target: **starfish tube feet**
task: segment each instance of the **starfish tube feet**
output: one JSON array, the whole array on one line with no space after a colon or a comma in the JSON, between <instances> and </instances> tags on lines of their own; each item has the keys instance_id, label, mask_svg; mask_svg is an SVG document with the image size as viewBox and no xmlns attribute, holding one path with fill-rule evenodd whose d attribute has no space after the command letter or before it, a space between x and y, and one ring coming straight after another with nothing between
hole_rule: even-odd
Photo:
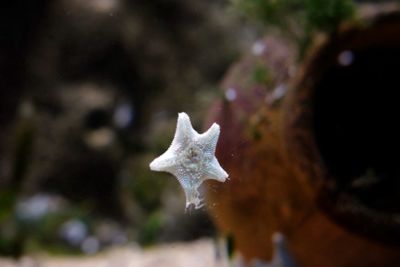
<instances>
[{"instance_id":1,"label":"starfish tube feet","mask_svg":"<svg viewBox=\"0 0 400 267\"><path fill-rule=\"evenodd\" d=\"M204 206L204 203L202 198L200 198L200 194L197 187L188 187L188 188L184 188L186 197L186 209L191 209L189 208L193 205L195 209L199 209Z\"/></svg>"}]
</instances>

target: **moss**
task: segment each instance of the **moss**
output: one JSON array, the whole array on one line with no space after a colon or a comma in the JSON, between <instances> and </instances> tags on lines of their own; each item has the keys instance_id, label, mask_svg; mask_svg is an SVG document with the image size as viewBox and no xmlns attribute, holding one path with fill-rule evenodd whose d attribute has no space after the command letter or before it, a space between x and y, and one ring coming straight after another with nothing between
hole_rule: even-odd
<instances>
[{"instance_id":1,"label":"moss","mask_svg":"<svg viewBox=\"0 0 400 267\"><path fill-rule=\"evenodd\" d=\"M150 158L155 158L155 156L148 157L144 156L145 157L138 158L134 161L131 167L132 169L129 181L129 191L134 201L144 210L149 212L153 211L158 208L161 204L161 196L166 184L168 178L162 179L164 178L159 176L168 176L168 174L156 174L149 171L148 165L150 161Z\"/></svg>"},{"instance_id":2,"label":"moss","mask_svg":"<svg viewBox=\"0 0 400 267\"><path fill-rule=\"evenodd\" d=\"M13 212L16 195L16 193L10 190L2 190L4 191L0 191L0 222L3 222L12 215Z\"/></svg>"},{"instance_id":3,"label":"moss","mask_svg":"<svg viewBox=\"0 0 400 267\"><path fill-rule=\"evenodd\" d=\"M253 81L259 84L267 85L268 84L271 82L271 75L267 67L263 65L260 64L256 66L253 71L252 76Z\"/></svg>"},{"instance_id":4,"label":"moss","mask_svg":"<svg viewBox=\"0 0 400 267\"><path fill-rule=\"evenodd\" d=\"M299 50L300 58L309 45L315 32L319 31L330 32L335 31L339 24L344 20L352 18L355 12L355 7L354 0L308 0L304 1L298 0L231 0L239 12L252 19L257 20L268 26L279 28L284 34L288 35L297 42Z\"/></svg>"},{"instance_id":5,"label":"moss","mask_svg":"<svg viewBox=\"0 0 400 267\"><path fill-rule=\"evenodd\" d=\"M229 234L228 236L227 234L226 241L226 245L228 256L231 260L233 258L235 250L234 234L233 236L233 234Z\"/></svg>"},{"instance_id":6,"label":"moss","mask_svg":"<svg viewBox=\"0 0 400 267\"><path fill-rule=\"evenodd\" d=\"M139 244L143 245L144 246L148 246L153 244L156 242L162 227L163 223L162 216L160 212L157 211L153 213L147 218L146 222L141 228L139 232L138 240Z\"/></svg>"},{"instance_id":7,"label":"moss","mask_svg":"<svg viewBox=\"0 0 400 267\"><path fill-rule=\"evenodd\" d=\"M354 12L354 4L352 0L306 0L306 16L307 26L313 29L317 29L325 31L332 31L344 20L349 18L353 16Z\"/></svg>"},{"instance_id":8,"label":"moss","mask_svg":"<svg viewBox=\"0 0 400 267\"><path fill-rule=\"evenodd\" d=\"M0 255L6 255L10 256L17 257L21 255L22 247L22 242L20 242L19 234L16 225L12 219L8 218L7 220L3 220L1 221L0 234Z\"/></svg>"},{"instance_id":9,"label":"moss","mask_svg":"<svg viewBox=\"0 0 400 267\"><path fill-rule=\"evenodd\" d=\"M291 14L296 11L301 10L304 5L304 1L298 0L232 0L233 3L247 15L253 18L256 18L267 24L277 25L277 26L285 28L287 27L287 22L283 19L287 14Z\"/></svg>"},{"instance_id":10,"label":"moss","mask_svg":"<svg viewBox=\"0 0 400 267\"><path fill-rule=\"evenodd\" d=\"M31 157L33 146L34 137L35 131L35 127L34 122L28 119L21 119L16 127L15 138L15 147L13 164L12 169L12 188L17 191L22 183L31 161Z\"/></svg>"},{"instance_id":11,"label":"moss","mask_svg":"<svg viewBox=\"0 0 400 267\"><path fill-rule=\"evenodd\" d=\"M330 30L336 27L340 22L353 16L355 7L353 0L308 0L304 1L298 0L232 0L233 4L237 6L240 10L248 16L259 20L266 24L275 25L281 28L288 30L289 25L288 21L292 18L304 26L322 30Z\"/></svg>"}]
</instances>

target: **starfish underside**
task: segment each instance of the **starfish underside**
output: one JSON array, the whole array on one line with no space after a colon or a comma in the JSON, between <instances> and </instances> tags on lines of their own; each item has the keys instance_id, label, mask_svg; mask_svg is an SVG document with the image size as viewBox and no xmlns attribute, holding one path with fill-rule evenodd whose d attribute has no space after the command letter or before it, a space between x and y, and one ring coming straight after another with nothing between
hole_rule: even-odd
<instances>
[{"instance_id":1,"label":"starfish underside","mask_svg":"<svg viewBox=\"0 0 400 267\"><path fill-rule=\"evenodd\" d=\"M185 191L186 199L186 209L192 205L197 209L203 206L202 200L198 190L203 181L208 179L212 179L223 182L228 178L228 174L223 170L215 156L215 151L220 131L219 125L215 123L204 133L200 134L193 129L188 115L182 112L178 114L177 128L172 143L166 152L154 160L150 164L150 169L154 171L162 171L171 173L176 177Z\"/></svg>"}]
</instances>

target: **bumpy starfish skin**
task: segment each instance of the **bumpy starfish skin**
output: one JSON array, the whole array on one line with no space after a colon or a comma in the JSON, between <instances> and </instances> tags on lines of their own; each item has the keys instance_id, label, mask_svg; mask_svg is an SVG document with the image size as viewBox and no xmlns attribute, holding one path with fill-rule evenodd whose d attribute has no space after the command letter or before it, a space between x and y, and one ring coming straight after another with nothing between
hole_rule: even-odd
<instances>
[{"instance_id":1,"label":"bumpy starfish skin","mask_svg":"<svg viewBox=\"0 0 400 267\"><path fill-rule=\"evenodd\" d=\"M186 199L186 209L192 204L197 209L203 206L198 190L203 181L208 179L212 179L223 182L228 178L228 175L220 165L215 156L215 151L220 131L219 125L215 123L204 133L200 134L195 131L192 126L188 115L182 112L178 114L177 128L172 143L166 152L154 160L150 164L150 169L154 171L162 171L171 173L176 177L185 191Z\"/></svg>"}]
</instances>

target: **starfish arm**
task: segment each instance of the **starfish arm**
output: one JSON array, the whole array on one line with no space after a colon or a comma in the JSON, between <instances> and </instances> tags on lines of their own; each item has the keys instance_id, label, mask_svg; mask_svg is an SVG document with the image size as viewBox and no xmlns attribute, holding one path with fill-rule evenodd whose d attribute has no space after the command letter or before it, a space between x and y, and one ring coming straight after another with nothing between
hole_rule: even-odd
<instances>
[{"instance_id":1,"label":"starfish arm","mask_svg":"<svg viewBox=\"0 0 400 267\"><path fill-rule=\"evenodd\" d=\"M220 127L217 123L213 123L213 124L207 131L200 135L199 135L198 139L199 143L204 144L202 145L206 146L206 151L212 155L214 155L216 148L216 147L220 132Z\"/></svg>"},{"instance_id":2,"label":"starfish arm","mask_svg":"<svg viewBox=\"0 0 400 267\"><path fill-rule=\"evenodd\" d=\"M175 165L176 159L175 155L168 149L166 152L152 161L149 166L151 170L156 171L161 171L170 172L170 174L173 170Z\"/></svg>"},{"instance_id":3,"label":"starfish arm","mask_svg":"<svg viewBox=\"0 0 400 267\"><path fill-rule=\"evenodd\" d=\"M192 204L196 210L202 207L204 203L202 198L200 198L200 194L198 190L201 184L201 181L197 179L192 179L195 178L184 174L176 174L177 179L181 185L184 191L186 198L186 209L188 209Z\"/></svg>"},{"instance_id":4,"label":"starfish arm","mask_svg":"<svg viewBox=\"0 0 400 267\"><path fill-rule=\"evenodd\" d=\"M218 181L223 182L228 178L228 174L226 172L220 165L218 161L214 156L210 163L204 171L205 172L205 176L209 179L217 180Z\"/></svg>"},{"instance_id":5,"label":"starfish arm","mask_svg":"<svg viewBox=\"0 0 400 267\"><path fill-rule=\"evenodd\" d=\"M196 133L191 124L189 116L186 113L182 112L178 114L178 116L177 125L175 135L171 145L171 147L176 148L183 146L185 146L194 138L195 134Z\"/></svg>"}]
</instances>

